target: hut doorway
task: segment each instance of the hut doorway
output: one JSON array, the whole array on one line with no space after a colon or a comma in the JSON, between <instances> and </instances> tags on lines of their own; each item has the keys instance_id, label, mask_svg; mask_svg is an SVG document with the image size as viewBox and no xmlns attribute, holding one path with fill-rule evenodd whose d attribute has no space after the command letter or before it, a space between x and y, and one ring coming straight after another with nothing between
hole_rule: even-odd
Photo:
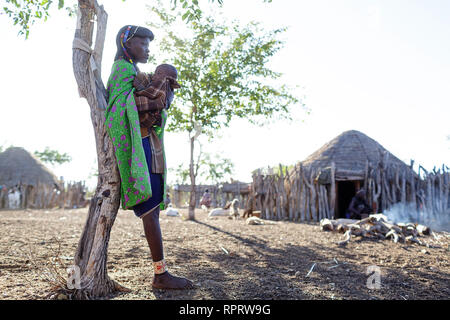
<instances>
[{"instance_id":1,"label":"hut doorway","mask_svg":"<svg viewBox=\"0 0 450 320\"><path fill-rule=\"evenodd\" d=\"M356 193L360 186L360 181L337 181L337 203L336 207L337 209L337 213L336 218L345 218L345 214L351 201L351 200Z\"/></svg>"}]
</instances>

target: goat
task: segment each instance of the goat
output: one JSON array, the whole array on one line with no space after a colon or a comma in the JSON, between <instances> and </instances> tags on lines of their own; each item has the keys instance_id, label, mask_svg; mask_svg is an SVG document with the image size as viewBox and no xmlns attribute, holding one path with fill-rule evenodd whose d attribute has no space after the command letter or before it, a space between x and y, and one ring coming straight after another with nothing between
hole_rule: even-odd
<instances>
[{"instance_id":1,"label":"goat","mask_svg":"<svg viewBox=\"0 0 450 320\"><path fill-rule=\"evenodd\" d=\"M172 209L172 205L171 202L168 206L168 207L165 211L165 215L168 216L178 216L180 215L177 209L173 208Z\"/></svg>"},{"instance_id":2,"label":"goat","mask_svg":"<svg viewBox=\"0 0 450 320\"><path fill-rule=\"evenodd\" d=\"M230 212L229 214L229 218L239 219L240 218L239 211L239 201L238 199L234 199L231 204ZM231 211L232 209L232 213Z\"/></svg>"},{"instance_id":3,"label":"goat","mask_svg":"<svg viewBox=\"0 0 450 320\"><path fill-rule=\"evenodd\" d=\"M235 217L235 218L239 217L239 211L238 213L239 207L239 201L238 199L234 199L231 203L227 204L224 208L215 208L210 211L208 215L209 219L210 217L219 216L226 216Z\"/></svg>"},{"instance_id":4,"label":"goat","mask_svg":"<svg viewBox=\"0 0 450 320\"><path fill-rule=\"evenodd\" d=\"M278 224L278 223L274 221L264 220L254 216L246 219L246 224L251 225L268 225L266 224L273 225Z\"/></svg>"}]
</instances>

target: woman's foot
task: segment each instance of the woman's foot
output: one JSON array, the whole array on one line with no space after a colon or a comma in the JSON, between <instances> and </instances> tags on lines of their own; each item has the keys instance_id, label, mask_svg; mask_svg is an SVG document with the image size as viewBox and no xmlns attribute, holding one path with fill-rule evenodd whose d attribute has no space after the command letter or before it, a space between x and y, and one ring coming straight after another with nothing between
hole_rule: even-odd
<instances>
[{"instance_id":1,"label":"woman's foot","mask_svg":"<svg viewBox=\"0 0 450 320\"><path fill-rule=\"evenodd\" d=\"M173 289L177 290L187 289L191 289L194 287L192 282L186 278L178 277L172 275L168 272L166 272L162 274L158 274L154 276L152 287L158 289Z\"/></svg>"}]
</instances>

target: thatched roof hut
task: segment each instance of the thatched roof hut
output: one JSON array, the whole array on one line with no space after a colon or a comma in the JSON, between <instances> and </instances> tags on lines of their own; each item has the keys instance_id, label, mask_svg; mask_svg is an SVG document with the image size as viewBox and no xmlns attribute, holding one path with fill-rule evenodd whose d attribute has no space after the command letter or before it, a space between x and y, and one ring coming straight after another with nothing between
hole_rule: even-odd
<instances>
[{"instance_id":1,"label":"thatched roof hut","mask_svg":"<svg viewBox=\"0 0 450 320\"><path fill-rule=\"evenodd\" d=\"M31 186L44 185L59 188L59 182L56 176L38 159L23 148L19 147L11 147L0 154L0 185L6 186L8 188L21 184Z\"/></svg>"},{"instance_id":2,"label":"thatched roof hut","mask_svg":"<svg viewBox=\"0 0 450 320\"><path fill-rule=\"evenodd\" d=\"M407 203L412 207L423 207L424 201L422 194L417 192L421 186L418 174L409 166L389 152L380 144L366 135L356 130L350 130L341 134L324 145L305 159L294 166L285 176L272 174L264 175L259 173L253 177L253 184L258 205L266 218L297 220L313 220L318 221L323 218L339 218L345 216L350 202L357 190L362 189L366 190L367 211L376 212L383 212L398 202Z\"/></svg>"},{"instance_id":3,"label":"thatched roof hut","mask_svg":"<svg viewBox=\"0 0 450 320\"><path fill-rule=\"evenodd\" d=\"M301 162L302 166L309 169L318 170L324 172L334 163L336 171L336 181L355 180L363 180L365 177L366 167L367 163L370 167L375 167L382 162L384 157L392 165L401 167L408 171L411 168L387 150L379 143L361 132L354 130L350 130L342 133L324 145Z\"/></svg>"},{"instance_id":4,"label":"thatched roof hut","mask_svg":"<svg viewBox=\"0 0 450 320\"><path fill-rule=\"evenodd\" d=\"M335 216L343 217L352 198L358 189L364 188L368 193L368 201L376 202L375 207L386 209L386 203L387 194L376 196L376 187L372 188L371 181L375 184L378 175L379 179L378 183L381 190L381 185L391 187L400 183L400 177L405 177L405 184L404 188L406 191L406 183L418 178L417 174L407 165L387 150L378 142L361 132L354 130L344 132L324 145L301 162L302 167L307 171L314 172L315 182L327 186L328 193L332 193L331 198L335 206ZM389 193L397 198L397 190ZM392 199L392 203L398 199Z\"/></svg>"}]
</instances>

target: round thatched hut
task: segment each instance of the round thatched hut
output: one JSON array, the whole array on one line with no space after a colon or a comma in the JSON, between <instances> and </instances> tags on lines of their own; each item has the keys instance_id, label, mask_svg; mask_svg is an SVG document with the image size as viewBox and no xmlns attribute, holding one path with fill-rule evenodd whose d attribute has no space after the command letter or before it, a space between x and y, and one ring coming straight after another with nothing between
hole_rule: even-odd
<instances>
[{"instance_id":1,"label":"round thatched hut","mask_svg":"<svg viewBox=\"0 0 450 320\"><path fill-rule=\"evenodd\" d=\"M27 207L29 202L37 201L36 207L45 207L46 202L51 202L51 199L46 199L48 196L53 195L55 190L61 189L60 183L56 176L38 159L23 148L19 147L11 147L0 154L0 185L5 189L19 188L21 194L20 207ZM3 200L3 207L5 207L5 200Z\"/></svg>"},{"instance_id":2,"label":"round thatched hut","mask_svg":"<svg viewBox=\"0 0 450 320\"><path fill-rule=\"evenodd\" d=\"M19 147L11 147L0 154L0 184L9 187L13 187L20 184L32 185L43 184L55 187L59 187L59 182L56 176L38 159L23 148Z\"/></svg>"},{"instance_id":3,"label":"round thatched hut","mask_svg":"<svg viewBox=\"0 0 450 320\"><path fill-rule=\"evenodd\" d=\"M359 189L365 189L367 202L373 212L382 212L398 202L407 203L411 208L423 206L424 202L423 192L418 188L423 188L418 175L412 170L412 163L410 167L393 155L377 142L361 132L354 130L350 130L341 134L327 143L315 152L289 170L284 170L280 164L279 173L262 174L260 169L253 177L255 208L260 209L264 218L272 219L298 221L310 220L317 221L323 218L339 218L344 217L352 198Z\"/></svg>"},{"instance_id":4,"label":"round thatched hut","mask_svg":"<svg viewBox=\"0 0 450 320\"><path fill-rule=\"evenodd\" d=\"M336 169L336 180L350 180L354 177L363 181L366 168L367 161L370 165L374 166L381 162L387 152L389 160L392 164L398 165L404 167L408 167L405 163L393 155L377 142L363 133L355 130L350 130L342 133L324 145L301 162L304 167L318 169L330 167L333 161Z\"/></svg>"},{"instance_id":5,"label":"round thatched hut","mask_svg":"<svg viewBox=\"0 0 450 320\"><path fill-rule=\"evenodd\" d=\"M413 180L419 179L417 174L407 165L388 151L376 141L361 132L354 130L344 132L327 143L304 160L301 165L305 171L314 172L315 182L327 186L328 193L333 191L330 200L334 202L335 212L335 217L343 217L348 205L358 189L365 188L369 199L373 206L379 208L386 208L388 202L395 202L406 196L401 194L402 189L410 189L407 185ZM405 185L401 188L402 179L405 179ZM385 195L382 194L381 190L385 188ZM333 178L331 172L334 171Z\"/></svg>"}]
</instances>

